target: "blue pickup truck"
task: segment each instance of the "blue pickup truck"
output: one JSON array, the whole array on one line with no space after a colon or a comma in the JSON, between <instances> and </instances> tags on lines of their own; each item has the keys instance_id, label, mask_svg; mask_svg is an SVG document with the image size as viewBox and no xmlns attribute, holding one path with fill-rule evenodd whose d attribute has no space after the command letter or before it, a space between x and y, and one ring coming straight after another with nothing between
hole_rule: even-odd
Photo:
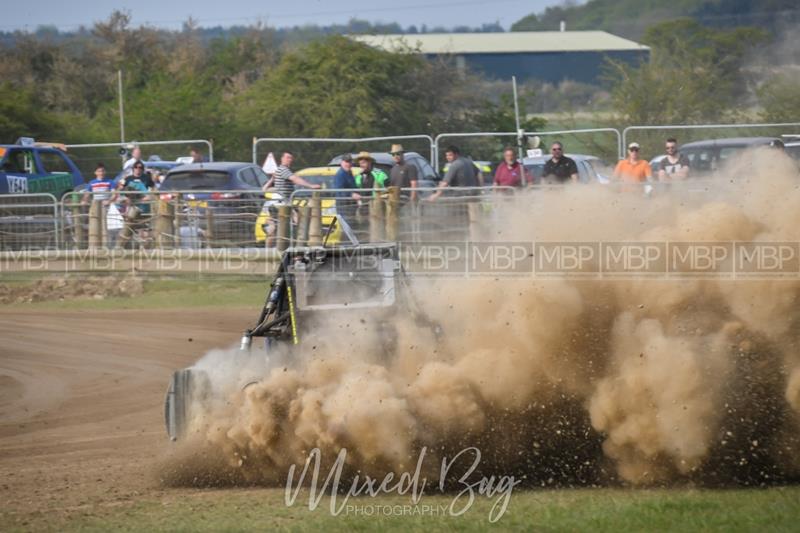
<instances>
[{"instance_id":1,"label":"blue pickup truck","mask_svg":"<svg viewBox=\"0 0 800 533\"><path fill-rule=\"evenodd\" d=\"M11 145L0 145L0 194L51 193L57 198L83 184L84 180L78 168L59 145L44 143L37 143L32 139L24 138Z\"/></svg>"}]
</instances>

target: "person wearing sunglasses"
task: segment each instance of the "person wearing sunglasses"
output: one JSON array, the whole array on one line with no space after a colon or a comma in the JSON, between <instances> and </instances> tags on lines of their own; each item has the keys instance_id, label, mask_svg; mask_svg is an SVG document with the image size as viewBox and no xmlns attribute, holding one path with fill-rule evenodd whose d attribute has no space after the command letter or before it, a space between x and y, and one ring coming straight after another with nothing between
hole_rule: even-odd
<instances>
[{"instance_id":1,"label":"person wearing sunglasses","mask_svg":"<svg viewBox=\"0 0 800 533\"><path fill-rule=\"evenodd\" d=\"M401 144L392 144L390 152L394 160L394 164L390 170L390 185L405 189L411 189L409 197L412 202L415 202L417 198L416 190L418 182L418 175L416 166L412 164L407 163L404 156L405 152Z\"/></svg>"},{"instance_id":2,"label":"person wearing sunglasses","mask_svg":"<svg viewBox=\"0 0 800 533\"><path fill-rule=\"evenodd\" d=\"M147 190L155 190L155 184L150 173L146 171L145 164L139 160L132 165L131 173L121 180L118 186L119 189L126 189L134 181L142 183Z\"/></svg>"},{"instance_id":3,"label":"person wearing sunglasses","mask_svg":"<svg viewBox=\"0 0 800 533\"><path fill-rule=\"evenodd\" d=\"M678 152L677 140L674 138L667 138L665 146L666 155L659 163L659 168L658 175L659 181L681 180L687 178L689 170L690 164L689 160L687 156Z\"/></svg>"},{"instance_id":4,"label":"person wearing sunglasses","mask_svg":"<svg viewBox=\"0 0 800 533\"><path fill-rule=\"evenodd\" d=\"M578 178L578 172L577 165L573 159L564 155L563 144L557 141L552 143L551 148L551 158L545 163L542 175L542 180L546 183L555 183L562 184L570 181L577 184Z\"/></svg>"},{"instance_id":5,"label":"person wearing sunglasses","mask_svg":"<svg viewBox=\"0 0 800 533\"><path fill-rule=\"evenodd\" d=\"M645 160L640 158L640 144L633 142L628 145L628 157L619 161L614 170L614 177L622 181L632 183L642 183L652 179L652 172L650 164Z\"/></svg>"}]
</instances>

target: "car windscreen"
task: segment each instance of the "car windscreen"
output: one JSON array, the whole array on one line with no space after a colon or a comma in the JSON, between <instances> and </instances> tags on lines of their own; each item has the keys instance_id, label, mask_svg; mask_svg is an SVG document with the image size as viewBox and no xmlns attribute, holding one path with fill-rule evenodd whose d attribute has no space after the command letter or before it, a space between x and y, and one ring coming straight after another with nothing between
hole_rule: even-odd
<instances>
[{"instance_id":1,"label":"car windscreen","mask_svg":"<svg viewBox=\"0 0 800 533\"><path fill-rule=\"evenodd\" d=\"M325 188L333 188L334 180L334 175L318 174L301 174L302 178L310 183L314 184L318 184Z\"/></svg>"},{"instance_id":2,"label":"car windscreen","mask_svg":"<svg viewBox=\"0 0 800 533\"><path fill-rule=\"evenodd\" d=\"M170 173L167 177L162 185L162 189L166 188L174 190L215 190L228 188L230 181L230 177L226 172L203 170L204 171L192 172L187 171Z\"/></svg>"}]
</instances>

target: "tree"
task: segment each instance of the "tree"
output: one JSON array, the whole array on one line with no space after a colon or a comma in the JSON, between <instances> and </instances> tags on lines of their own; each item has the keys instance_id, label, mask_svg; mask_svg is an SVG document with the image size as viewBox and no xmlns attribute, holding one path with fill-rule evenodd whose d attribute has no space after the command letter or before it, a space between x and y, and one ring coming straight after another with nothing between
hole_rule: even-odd
<instances>
[{"instance_id":1,"label":"tree","mask_svg":"<svg viewBox=\"0 0 800 533\"><path fill-rule=\"evenodd\" d=\"M277 66L235 99L234 106L237 122L244 126L243 138L268 131L273 136L349 137L426 133L459 121L464 108L460 105L470 100L469 96L459 92L463 79L455 70L442 64L434 65L415 53L392 53L376 49L340 36L333 36L301 47L285 55Z\"/></svg>"},{"instance_id":2,"label":"tree","mask_svg":"<svg viewBox=\"0 0 800 533\"><path fill-rule=\"evenodd\" d=\"M800 75L780 74L772 77L757 91L762 108L761 117L765 122L795 122L800 121Z\"/></svg>"},{"instance_id":3,"label":"tree","mask_svg":"<svg viewBox=\"0 0 800 533\"><path fill-rule=\"evenodd\" d=\"M651 46L651 60L637 67L612 61L606 77L613 83L612 98L615 107L625 122L639 124L685 124L711 122L734 118L737 104L747 89L744 67L746 52L765 41L766 36L763 31L751 28L739 28L731 30L715 30L704 27L688 18L663 23L650 28L645 35L644 41Z\"/></svg>"}]
</instances>

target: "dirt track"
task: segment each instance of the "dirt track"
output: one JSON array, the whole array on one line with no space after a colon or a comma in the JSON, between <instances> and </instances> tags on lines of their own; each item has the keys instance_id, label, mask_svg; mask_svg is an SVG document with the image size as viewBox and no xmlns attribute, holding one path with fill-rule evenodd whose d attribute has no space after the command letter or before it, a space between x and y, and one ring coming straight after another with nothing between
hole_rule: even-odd
<instances>
[{"instance_id":1,"label":"dirt track","mask_svg":"<svg viewBox=\"0 0 800 533\"><path fill-rule=\"evenodd\" d=\"M168 447L163 422L163 398L171 371L189 364L209 349L236 344L239 333L252 318L252 309L140 311L40 311L3 309L0 313L0 491L0 510L69 512L96 505L113 506L148 493L161 491L155 466Z\"/></svg>"}]
</instances>

